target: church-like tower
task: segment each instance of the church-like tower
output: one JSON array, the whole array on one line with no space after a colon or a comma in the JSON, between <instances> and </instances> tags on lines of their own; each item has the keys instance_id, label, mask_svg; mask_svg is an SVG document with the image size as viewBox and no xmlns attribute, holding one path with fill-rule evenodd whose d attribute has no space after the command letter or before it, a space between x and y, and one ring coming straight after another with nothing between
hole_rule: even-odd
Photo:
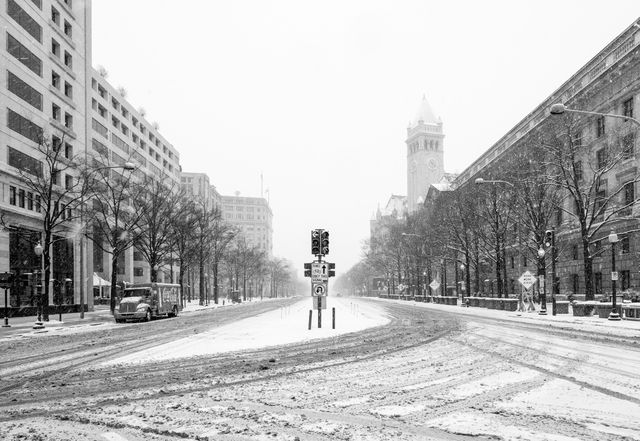
<instances>
[{"instance_id":1,"label":"church-like tower","mask_svg":"<svg viewBox=\"0 0 640 441\"><path fill-rule=\"evenodd\" d=\"M409 213L414 212L423 202L428 189L431 184L437 183L444 177L443 150L443 142L444 136L442 122L434 113L425 96L423 96L422 102L416 116L407 129L407 206Z\"/></svg>"}]
</instances>

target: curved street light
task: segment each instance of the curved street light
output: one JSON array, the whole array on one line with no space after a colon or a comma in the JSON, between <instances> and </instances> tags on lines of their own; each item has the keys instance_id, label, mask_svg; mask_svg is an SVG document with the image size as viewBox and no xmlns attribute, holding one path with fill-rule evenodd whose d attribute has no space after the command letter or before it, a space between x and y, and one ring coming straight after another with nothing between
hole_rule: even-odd
<instances>
[{"instance_id":1,"label":"curved street light","mask_svg":"<svg viewBox=\"0 0 640 441\"><path fill-rule=\"evenodd\" d=\"M560 103L556 103L551 105L549 110L551 115L562 115L565 113L574 113L591 115L609 117L617 118L631 121L640 127L640 121L632 117L623 115L616 114L604 113L592 111L581 110L568 108L564 104Z\"/></svg>"}]
</instances>

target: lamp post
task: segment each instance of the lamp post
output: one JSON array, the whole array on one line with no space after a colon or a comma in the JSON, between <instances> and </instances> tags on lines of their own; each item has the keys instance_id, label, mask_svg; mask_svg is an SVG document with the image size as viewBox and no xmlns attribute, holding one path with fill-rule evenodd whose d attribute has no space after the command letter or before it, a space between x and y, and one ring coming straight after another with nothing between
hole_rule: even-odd
<instances>
[{"instance_id":1,"label":"lamp post","mask_svg":"<svg viewBox=\"0 0 640 441\"><path fill-rule=\"evenodd\" d=\"M612 310L609 315L608 320L618 321L621 319L616 306L616 283L618 276L615 265L615 246L619 239L616 233L612 230L608 237L608 239L611 244L611 278L612 300Z\"/></svg>"},{"instance_id":2,"label":"lamp post","mask_svg":"<svg viewBox=\"0 0 640 441\"><path fill-rule=\"evenodd\" d=\"M540 288L540 294L541 308L538 315L547 315L546 304L546 296L545 277L544 262L546 251L542 248L543 247L539 248L537 253L539 258L542 262L538 271Z\"/></svg>"},{"instance_id":3,"label":"lamp post","mask_svg":"<svg viewBox=\"0 0 640 441\"><path fill-rule=\"evenodd\" d=\"M43 248L39 241L38 243L34 248L34 252L39 259L40 266L35 272L36 278L35 283L37 302L37 318L36 322L33 327L33 329L41 329L45 327L42 321L42 301L43 303L41 288L42 288L41 281L41 274L42 262Z\"/></svg>"},{"instance_id":4,"label":"lamp post","mask_svg":"<svg viewBox=\"0 0 640 441\"><path fill-rule=\"evenodd\" d=\"M81 259L80 268L80 318L84 320L84 311L85 297L84 293L86 288L87 280L85 280L85 266L86 260L84 255L85 251L84 242L84 238L80 237L80 261ZM103 166L92 169L90 173L86 176L85 180L87 180L92 174L101 170L112 169L118 169L120 168L127 171L132 171L136 169L136 166L130 162L125 162L124 164L115 166ZM84 224L84 191L80 203L80 223L82 227Z\"/></svg>"},{"instance_id":5,"label":"lamp post","mask_svg":"<svg viewBox=\"0 0 640 441\"><path fill-rule=\"evenodd\" d=\"M614 114L597 112L573 109L567 107L561 103L557 103L550 106L550 113L553 115L561 115L565 113L572 113L601 116L616 118L633 121L632 122L640 127L640 121L632 117L623 115Z\"/></svg>"}]
</instances>

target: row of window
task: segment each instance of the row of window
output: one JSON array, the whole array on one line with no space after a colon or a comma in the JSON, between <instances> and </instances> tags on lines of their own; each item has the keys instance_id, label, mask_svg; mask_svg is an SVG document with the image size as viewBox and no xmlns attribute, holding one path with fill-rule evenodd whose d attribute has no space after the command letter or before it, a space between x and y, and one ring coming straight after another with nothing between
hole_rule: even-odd
<instances>
[{"instance_id":1,"label":"row of window","mask_svg":"<svg viewBox=\"0 0 640 441\"><path fill-rule=\"evenodd\" d=\"M134 127L140 131L140 133L147 136L150 142L158 148L162 147L162 152L167 155L169 159L173 159L173 152L156 137L153 132L149 129L141 122L135 116L131 115L131 121ZM128 122L130 113L113 95L111 98L111 106L115 111L120 113ZM99 96L105 100L109 99L107 91L103 86L99 84L97 80L93 77L92 82L92 88L98 92ZM128 136L129 129L112 114L112 125L120 130ZM96 102L94 109L98 110L101 116L106 117L106 110L103 106ZM135 143L138 144L139 136L133 133L132 134Z\"/></svg>"},{"instance_id":2,"label":"row of window","mask_svg":"<svg viewBox=\"0 0 640 441\"><path fill-rule=\"evenodd\" d=\"M9 185L9 204L17 207L26 209L38 213L42 213L42 203L40 195L34 193L29 191L15 186ZM62 219L72 219L73 211L64 204L60 204L56 202L54 206L54 217L59 213Z\"/></svg>"},{"instance_id":3,"label":"row of window","mask_svg":"<svg viewBox=\"0 0 640 441\"><path fill-rule=\"evenodd\" d=\"M59 28L61 25L61 21L63 22L63 32L67 37L72 38L72 26L70 22L65 19L61 20L61 15L59 11L53 6L51 6L51 18L52 22L56 24Z\"/></svg>"},{"instance_id":4,"label":"row of window","mask_svg":"<svg viewBox=\"0 0 640 441\"><path fill-rule=\"evenodd\" d=\"M42 43L42 28L35 19L31 17L28 13L17 4L15 0L7 0L7 14L13 19L29 34L39 43Z\"/></svg>"}]
</instances>

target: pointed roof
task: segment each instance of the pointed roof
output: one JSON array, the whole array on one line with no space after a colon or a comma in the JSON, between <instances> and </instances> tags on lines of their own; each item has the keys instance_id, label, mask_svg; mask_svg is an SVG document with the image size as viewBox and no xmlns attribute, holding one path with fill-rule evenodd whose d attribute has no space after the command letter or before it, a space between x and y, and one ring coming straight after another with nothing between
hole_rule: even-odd
<instances>
[{"instance_id":1,"label":"pointed roof","mask_svg":"<svg viewBox=\"0 0 640 441\"><path fill-rule=\"evenodd\" d=\"M441 122L440 118L436 117L429 103L426 98L426 95L423 95L422 101L420 106L412 122L411 121L411 126L416 126L421 120L426 124L438 124Z\"/></svg>"}]
</instances>

